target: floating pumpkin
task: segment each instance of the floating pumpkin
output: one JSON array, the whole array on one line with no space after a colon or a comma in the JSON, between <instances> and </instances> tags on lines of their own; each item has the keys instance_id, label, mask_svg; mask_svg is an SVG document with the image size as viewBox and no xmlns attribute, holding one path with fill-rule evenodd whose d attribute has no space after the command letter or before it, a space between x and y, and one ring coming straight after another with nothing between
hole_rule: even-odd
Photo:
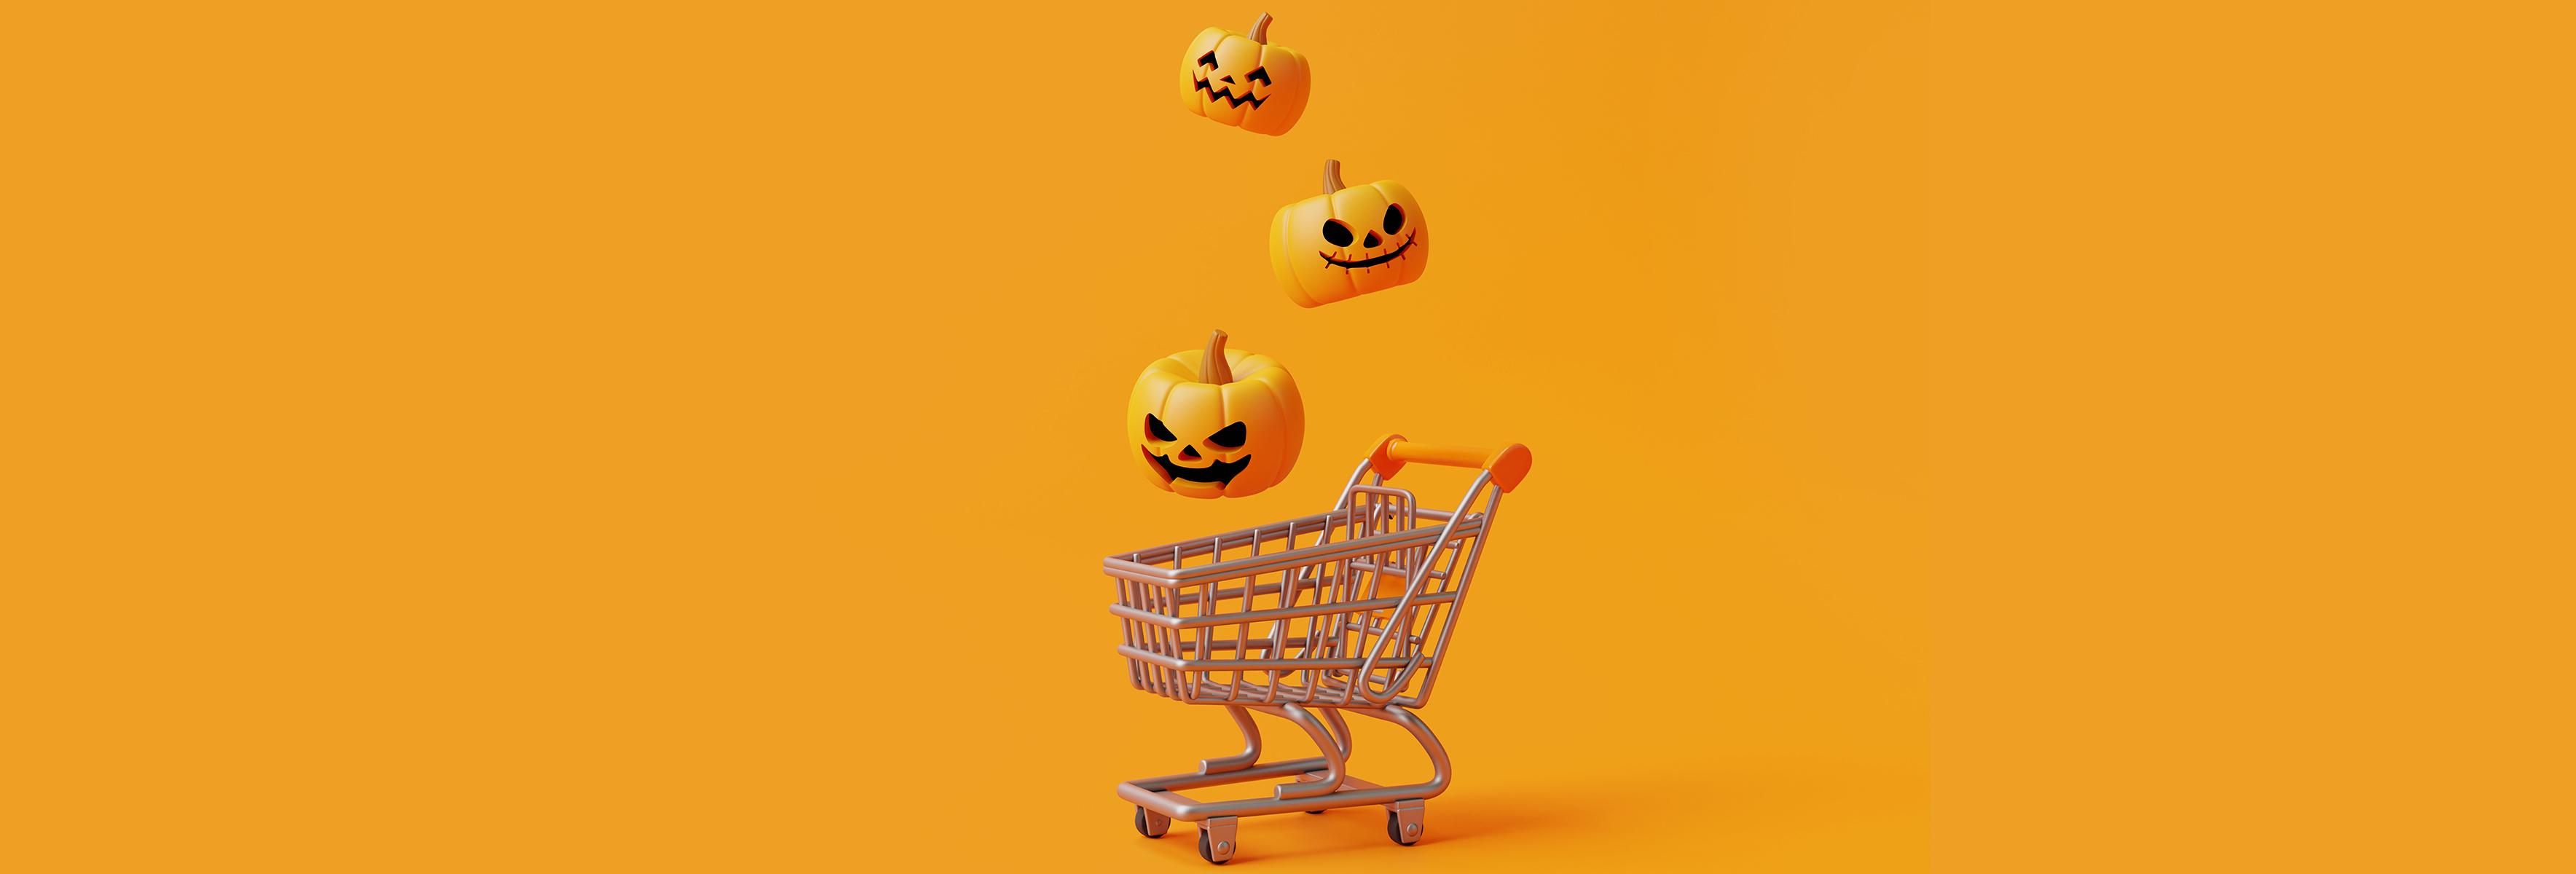
<instances>
[{"instance_id":1,"label":"floating pumpkin","mask_svg":"<svg viewBox=\"0 0 2576 874\"><path fill-rule=\"evenodd\" d=\"M1283 480L1293 467L1302 444L1303 424L1302 402L1289 371L1269 357L1225 348L1227 333L1215 330L1204 350L1181 351L1151 363L1136 382L1129 406L1127 432L1150 481L1160 488L1193 498L1241 497L1259 493Z\"/></svg>"},{"instance_id":2,"label":"floating pumpkin","mask_svg":"<svg viewBox=\"0 0 2576 874\"><path fill-rule=\"evenodd\" d=\"M1421 207L1404 187L1390 179L1348 188L1341 183L1339 161L1326 160L1324 194L1279 209L1269 230L1271 262L1276 277L1290 298L1303 307L1313 307L1416 281L1427 265L1431 237Z\"/></svg>"},{"instance_id":3,"label":"floating pumpkin","mask_svg":"<svg viewBox=\"0 0 2576 874\"><path fill-rule=\"evenodd\" d=\"M1200 32L1186 51L1180 83L1186 107L1194 114L1250 131L1272 135L1284 134L1296 123L1307 103L1310 85L1308 64L1297 52L1267 43L1267 29L1273 17L1263 12L1245 35L1213 27Z\"/></svg>"}]
</instances>

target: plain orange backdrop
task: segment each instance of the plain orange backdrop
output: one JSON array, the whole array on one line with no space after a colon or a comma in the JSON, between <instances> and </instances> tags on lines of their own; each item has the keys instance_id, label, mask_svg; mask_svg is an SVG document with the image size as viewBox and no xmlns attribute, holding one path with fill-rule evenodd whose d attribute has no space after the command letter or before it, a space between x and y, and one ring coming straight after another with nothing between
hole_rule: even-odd
<instances>
[{"instance_id":1,"label":"plain orange backdrop","mask_svg":"<svg viewBox=\"0 0 2576 874\"><path fill-rule=\"evenodd\" d=\"M2571 469L2576 188L2565 5L1750 3L1708 4L956 5L90 4L12 11L0 32L0 510L0 870L1199 870L1187 839L1138 839L1109 786L1229 749L1224 718L1127 689L1096 561L1105 553L1316 510L1373 436L1533 447L1538 464L1508 509L1430 720L1459 761L1422 847L1394 848L1367 811L1251 820L1240 866L1269 870L2569 871ZM1311 407L1305 459L1284 485L1252 499L1192 502L1146 488L1119 436L1128 381L1214 327L1294 367ZM1323 158L1413 189L1439 233L1421 283L1309 311L1273 288L1260 238L1277 206L1312 194ZM1264 12L1318 71L1314 105L1287 137L1252 136L1181 112L1171 85L1188 36ZM1420 773L1391 732L1362 721L1358 773L1393 780ZM1417 467L1397 482L1446 499L1464 477Z\"/></svg>"}]
</instances>

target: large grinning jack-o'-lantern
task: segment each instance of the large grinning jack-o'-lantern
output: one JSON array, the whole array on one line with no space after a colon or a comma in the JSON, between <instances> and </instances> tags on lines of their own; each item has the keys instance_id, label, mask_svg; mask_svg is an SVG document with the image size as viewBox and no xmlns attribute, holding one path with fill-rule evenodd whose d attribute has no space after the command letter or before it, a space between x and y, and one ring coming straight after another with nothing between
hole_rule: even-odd
<instances>
[{"instance_id":1,"label":"large grinning jack-o'-lantern","mask_svg":"<svg viewBox=\"0 0 2576 874\"><path fill-rule=\"evenodd\" d=\"M1403 186L1389 179L1349 188L1341 184L1339 161L1327 160L1323 193L1279 209L1269 230L1271 259L1275 277L1292 300L1305 307L1313 307L1412 282L1421 277L1431 251L1428 223L1418 202Z\"/></svg>"},{"instance_id":2,"label":"large grinning jack-o'-lantern","mask_svg":"<svg viewBox=\"0 0 2576 874\"><path fill-rule=\"evenodd\" d=\"M1156 487L1194 498L1242 497L1258 493L1281 481L1292 469L1303 441L1302 402L1288 370L1267 356L1224 348L1228 334L1214 330L1206 349L1177 352L1151 363L1135 383L1128 412L1127 435L1149 479Z\"/></svg>"},{"instance_id":3,"label":"large grinning jack-o'-lantern","mask_svg":"<svg viewBox=\"0 0 2576 874\"><path fill-rule=\"evenodd\" d=\"M1272 17L1263 12L1245 35L1212 27L1201 32L1190 44L1184 56L1180 84L1186 108L1194 114L1250 131L1272 135L1284 134L1296 123L1307 103L1310 85L1308 64L1301 55L1284 47L1267 44L1267 30Z\"/></svg>"}]
</instances>

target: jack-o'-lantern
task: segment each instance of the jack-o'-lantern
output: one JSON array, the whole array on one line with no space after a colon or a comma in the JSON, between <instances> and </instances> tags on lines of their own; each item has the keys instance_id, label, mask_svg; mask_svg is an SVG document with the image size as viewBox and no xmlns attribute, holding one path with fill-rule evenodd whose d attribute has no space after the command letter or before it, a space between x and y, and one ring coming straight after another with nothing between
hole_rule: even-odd
<instances>
[{"instance_id":1,"label":"jack-o'-lantern","mask_svg":"<svg viewBox=\"0 0 2576 874\"><path fill-rule=\"evenodd\" d=\"M1207 28L1189 43L1179 84L1186 107L1195 114L1249 131L1272 135L1284 134L1296 123L1306 105L1310 88L1309 67L1303 57L1294 51L1266 43L1271 16L1263 12L1245 35L1218 28Z\"/></svg>"},{"instance_id":2,"label":"jack-o'-lantern","mask_svg":"<svg viewBox=\"0 0 2576 874\"><path fill-rule=\"evenodd\" d=\"M1279 209L1269 231L1271 260L1275 276L1290 298L1303 307L1313 307L1412 282L1421 276L1430 254L1430 233L1421 207L1404 187L1389 179L1349 188L1341 184L1339 161L1327 160L1323 194Z\"/></svg>"},{"instance_id":3,"label":"jack-o'-lantern","mask_svg":"<svg viewBox=\"0 0 2576 874\"><path fill-rule=\"evenodd\" d=\"M1303 442L1302 400L1288 371L1270 357L1226 348L1227 333L1214 331L1205 349L1177 352L1151 363L1135 383L1128 411L1126 433L1150 481L1162 489L1193 498L1241 497L1259 493L1283 480L1292 469Z\"/></svg>"}]
</instances>

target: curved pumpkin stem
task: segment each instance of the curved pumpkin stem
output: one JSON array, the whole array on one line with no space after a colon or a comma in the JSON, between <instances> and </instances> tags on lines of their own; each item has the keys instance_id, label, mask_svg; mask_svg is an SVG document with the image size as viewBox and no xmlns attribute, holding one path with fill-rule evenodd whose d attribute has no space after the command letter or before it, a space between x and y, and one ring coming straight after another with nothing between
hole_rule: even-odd
<instances>
[{"instance_id":1,"label":"curved pumpkin stem","mask_svg":"<svg viewBox=\"0 0 2576 874\"><path fill-rule=\"evenodd\" d=\"M1201 371L1201 382L1222 385L1234 382L1230 369L1224 356L1224 347L1229 335L1221 330L1213 330L1205 350Z\"/></svg>"},{"instance_id":2,"label":"curved pumpkin stem","mask_svg":"<svg viewBox=\"0 0 2576 874\"><path fill-rule=\"evenodd\" d=\"M1340 161L1328 158L1325 163L1324 188L1324 193L1329 195L1345 188L1340 175Z\"/></svg>"},{"instance_id":3,"label":"curved pumpkin stem","mask_svg":"<svg viewBox=\"0 0 2576 874\"><path fill-rule=\"evenodd\" d=\"M1273 19L1271 15L1265 12L1260 14L1247 33L1248 38L1258 44L1267 44L1266 31Z\"/></svg>"}]
</instances>

